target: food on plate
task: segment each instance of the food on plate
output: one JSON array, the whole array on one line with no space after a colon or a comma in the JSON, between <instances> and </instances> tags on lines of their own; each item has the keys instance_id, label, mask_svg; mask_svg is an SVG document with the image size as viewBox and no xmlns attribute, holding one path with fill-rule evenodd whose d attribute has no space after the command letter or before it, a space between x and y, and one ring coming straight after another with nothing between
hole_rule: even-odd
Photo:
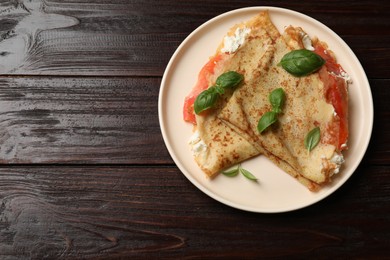
<instances>
[{"instance_id":1,"label":"food on plate","mask_svg":"<svg viewBox=\"0 0 390 260\"><path fill-rule=\"evenodd\" d=\"M313 191L330 182L333 175L338 173L344 161L342 151L347 148L348 132L348 75L337 62L334 55L328 48L327 44L316 38L311 39L301 27L288 26L281 34L274 26L267 11L263 11L248 21L234 26L227 34L214 55L199 73L198 80L191 92L186 98L183 110L184 120L194 124L194 133L190 142L196 163L208 176L213 177L221 171L250 158L261 154L267 157L279 167ZM227 74L242 75L241 80L233 87L221 88L217 82L219 78ZM202 109L194 109L200 102Z\"/></svg>"},{"instance_id":2,"label":"food on plate","mask_svg":"<svg viewBox=\"0 0 390 260\"><path fill-rule=\"evenodd\" d=\"M247 22L234 26L229 32L215 53L204 66L199 73L197 82L185 100L183 111L184 120L196 124L194 133L190 141L190 144L195 160L199 166L209 177L213 177L224 169L262 153L264 149L259 145L254 145L249 142L247 137L237 132L217 116L227 103L234 92L238 89L251 82L256 80L256 76L259 64L263 57L269 55L269 46L272 46L273 39L278 37L279 33L270 20L267 12L255 17ZM197 97L204 91L215 85L218 78L225 73L231 71L241 74L244 79L234 89L227 89L224 93L219 95L218 101L214 104L212 109L205 111L198 115L195 113L194 104Z\"/></svg>"}]
</instances>

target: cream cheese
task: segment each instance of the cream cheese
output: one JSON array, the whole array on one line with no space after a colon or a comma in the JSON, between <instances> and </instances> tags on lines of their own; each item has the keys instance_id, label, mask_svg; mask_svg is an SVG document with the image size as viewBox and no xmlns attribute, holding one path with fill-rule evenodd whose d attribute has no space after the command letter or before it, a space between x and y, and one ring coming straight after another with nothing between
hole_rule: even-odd
<instances>
[{"instance_id":1,"label":"cream cheese","mask_svg":"<svg viewBox=\"0 0 390 260\"><path fill-rule=\"evenodd\" d=\"M237 51L240 46L244 44L246 36L249 34L251 30L248 28L237 28L234 35L230 36L225 36L224 41L224 45L221 51L225 53L233 53Z\"/></svg>"},{"instance_id":2,"label":"cream cheese","mask_svg":"<svg viewBox=\"0 0 390 260\"><path fill-rule=\"evenodd\" d=\"M195 131L193 135L190 138L189 142L188 142L191 147L191 150L194 156L197 156L207 151L207 146L200 137L200 136L198 131Z\"/></svg>"},{"instance_id":3,"label":"cream cheese","mask_svg":"<svg viewBox=\"0 0 390 260\"><path fill-rule=\"evenodd\" d=\"M341 71L340 75L347 83L352 84L352 82L353 84L352 79L349 74L348 75L345 71Z\"/></svg>"},{"instance_id":4,"label":"cream cheese","mask_svg":"<svg viewBox=\"0 0 390 260\"><path fill-rule=\"evenodd\" d=\"M306 34L305 33L301 33L301 37L302 41L303 44L305 49L312 51L314 51L315 50L313 46L312 47L312 42L310 37Z\"/></svg>"},{"instance_id":5,"label":"cream cheese","mask_svg":"<svg viewBox=\"0 0 390 260\"><path fill-rule=\"evenodd\" d=\"M349 74L342 70L341 69L340 74L338 74L331 72L329 73L337 77L341 78L348 84L352 84L353 82L353 81Z\"/></svg>"},{"instance_id":6,"label":"cream cheese","mask_svg":"<svg viewBox=\"0 0 390 260\"><path fill-rule=\"evenodd\" d=\"M342 154L334 153L331 159L330 158L330 162L334 164L335 165L334 174L340 173L339 172L340 168L343 163L345 162L344 158Z\"/></svg>"},{"instance_id":7,"label":"cream cheese","mask_svg":"<svg viewBox=\"0 0 390 260\"><path fill-rule=\"evenodd\" d=\"M320 168L322 172L334 174L338 174L342 165L345 161L343 156L340 152L340 154L334 151L331 156L324 154L323 154L320 156L321 160Z\"/></svg>"}]
</instances>

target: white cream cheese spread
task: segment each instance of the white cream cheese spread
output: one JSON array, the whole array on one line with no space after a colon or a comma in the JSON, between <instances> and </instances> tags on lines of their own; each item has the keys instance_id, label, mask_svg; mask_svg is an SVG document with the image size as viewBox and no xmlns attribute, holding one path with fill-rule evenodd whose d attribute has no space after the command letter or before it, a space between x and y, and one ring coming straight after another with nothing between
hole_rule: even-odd
<instances>
[{"instance_id":1,"label":"white cream cheese spread","mask_svg":"<svg viewBox=\"0 0 390 260\"><path fill-rule=\"evenodd\" d=\"M344 79L348 84L352 84L352 79L349 74L348 75L345 71L341 71L340 74L341 75L337 75L340 77Z\"/></svg>"},{"instance_id":2,"label":"white cream cheese spread","mask_svg":"<svg viewBox=\"0 0 390 260\"><path fill-rule=\"evenodd\" d=\"M195 131L193 135L190 138L189 143L191 147L191 150L194 156L197 156L203 153L207 150L207 146L200 137L198 131Z\"/></svg>"},{"instance_id":3,"label":"white cream cheese spread","mask_svg":"<svg viewBox=\"0 0 390 260\"><path fill-rule=\"evenodd\" d=\"M321 156L322 161L321 166L321 170L327 171L332 170L333 170L333 174L338 174L342 165L345 161L343 155L338 153L334 152L332 156L331 156L329 160L325 155Z\"/></svg>"},{"instance_id":4,"label":"white cream cheese spread","mask_svg":"<svg viewBox=\"0 0 390 260\"><path fill-rule=\"evenodd\" d=\"M334 154L330 160L330 162L334 164L335 165L334 174L340 173L339 172L341 166L345 161L343 155L341 154L334 153Z\"/></svg>"},{"instance_id":5,"label":"white cream cheese spread","mask_svg":"<svg viewBox=\"0 0 390 260\"><path fill-rule=\"evenodd\" d=\"M244 44L246 36L249 34L251 30L248 28L237 28L234 35L230 36L225 36L224 41L224 45L221 51L225 53L233 53L237 51L240 46Z\"/></svg>"},{"instance_id":6,"label":"white cream cheese spread","mask_svg":"<svg viewBox=\"0 0 390 260\"><path fill-rule=\"evenodd\" d=\"M312 42L310 37L306 34L305 33L301 33L301 37L302 41L303 44L305 49L312 51L314 51L315 50L313 46L312 47Z\"/></svg>"}]
</instances>

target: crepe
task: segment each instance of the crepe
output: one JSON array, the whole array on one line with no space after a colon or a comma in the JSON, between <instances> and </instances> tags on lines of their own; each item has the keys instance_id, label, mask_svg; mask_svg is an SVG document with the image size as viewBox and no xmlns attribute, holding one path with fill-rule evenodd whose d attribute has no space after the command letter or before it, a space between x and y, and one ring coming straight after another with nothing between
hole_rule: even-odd
<instances>
[{"instance_id":1,"label":"crepe","mask_svg":"<svg viewBox=\"0 0 390 260\"><path fill-rule=\"evenodd\" d=\"M262 12L247 22L237 25L230 29L225 39L218 48L215 55L210 59L214 64L212 69L210 64L206 64L204 68L202 69L195 87L197 87L205 81L207 86L212 86L215 82L218 76L227 71L235 71L244 75L244 81L239 87L243 87L257 80L260 72L272 57L274 49L273 42L280 34L269 19L268 12ZM196 115L196 127L195 132L190 141L195 160L201 169L205 172L207 176L212 177L222 170L257 155L263 153L263 148L259 145L250 142L245 134L234 131L230 126L222 121L218 116L220 112L225 106L233 93L228 91L222 96L220 101L214 109L206 114ZM235 45L237 41L232 44L226 43L230 40L235 41L242 33L244 29L246 30L245 43L235 50L231 51L231 45ZM185 114L188 110L193 111L192 107L188 108L184 108ZM192 94L198 92L193 90ZM191 94L187 98L191 98Z\"/></svg>"},{"instance_id":2,"label":"crepe","mask_svg":"<svg viewBox=\"0 0 390 260\"><path fill-rule=\"evenodd\" d=\"M213 66L208 65L207 69L202 69L197 85L198 90L201 81L204 87L212 86L219 75L227 71L235 71L244 75L244 81L235 91L229 91L222 96L216 107L195 117L196 121L195 133L190 142L197 163L207 176L212 177L222 170L230 167L247 159L261 154L265 156L312 191L318 190L320 186L330 182L332 176L338 172L344 160L341 152L346 146L346 141L348 137L347 84L342 74L346 74L337 63L326 44L316 39L312 42L302 28L289 26L281 35L271 21L267 11L260 13L249 21L235 26L228 33L212 58ZM287 72L279 63L283 56L291 51L307 48L314 51L328 61L318 72L303 77L296 77ZM257 130L257 124L264 113L271 110L268 94L277 88L282 88L286 94L286 101L277 123L262 133ZM305 137L314 127L319 127L321 134L321 141L312 151L308 151L304 144Z\"/></svg>"},{"instance_id":3,"label":"crepe","mask_svg":"<svg viewBox=\"0 0 390 260\"><path fill-rule=\"evenodd\" d=\"M279 63L283 56L290 51L304 48L302 38L307 34L300 28L288 27L282 36L275 41L275 51L273 57L257 82L252 85L246 85L236 91L229 102L219 114L218 117L239 133L248 133L248 127L251 133L247 140L252 143L260 144L265 151L265 155L281 168L304 184L311 190L317 190L321 184L330 182L332 176L339 171L340 166L344 160L338 145L339 140L335 140L334 136L338 129L337 123L339 119L332 104L326 99L326 87L318 72L304 77L295 77L282 68ZM281 86L286 94L286 101L277 125L264 133L257 132L257 125L260 117L272 108L268 99L270 91ZM304 145L304 138L315 126L321 129L322 141L310 153ZM323 73L327 73L325 67Z\"/></svg>"}]
</instances>

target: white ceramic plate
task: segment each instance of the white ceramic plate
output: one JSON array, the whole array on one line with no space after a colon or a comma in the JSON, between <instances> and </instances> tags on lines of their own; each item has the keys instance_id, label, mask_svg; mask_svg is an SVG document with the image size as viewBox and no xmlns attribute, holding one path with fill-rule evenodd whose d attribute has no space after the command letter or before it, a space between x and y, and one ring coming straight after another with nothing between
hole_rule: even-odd
<instances>
[{"instance_id":1,"label":"white ceramic plate","mask_svg":"<svg viewBox=\"0 0 390 260\"><path fill-rule=\"evenodd\" d=\"M159 117L162 134L169 153L184 175L198 188L211 197L227 205L247 211L267 213L284 212L298 209L320 201L335 191L346 182L356 169L365 154L371 136L373 121L373 105L370 87L364 71L356 56L343 40L325 25L303 14L290 10L272 7L252 7L231 11L214 18L203 24L188 36L178 48L172 57L167 67L162 80L159 96ZM189 139L192 134L192 125L183 121L182 116L182 109L185 96L189 93L196 81L198 73L210 56L214 54L217 47L230 27L238 23L248 20L259 12L267 9L270 13L270 17L281 33L287 25L301 26L311 37L315 36L328 43L330 49L334 51L339 62L351 77L354 82L349 86L350 102L350 128L349 149L345 154L346 161L339 174L330 185L315 193L311 192L263 156L256 157L243 163L243 167L251 172L258 178L258 182L249 181L242 175L232 178L221 175L212 180L207 179L194 160L188 144Z\"/></svg>"}]
</instances>

